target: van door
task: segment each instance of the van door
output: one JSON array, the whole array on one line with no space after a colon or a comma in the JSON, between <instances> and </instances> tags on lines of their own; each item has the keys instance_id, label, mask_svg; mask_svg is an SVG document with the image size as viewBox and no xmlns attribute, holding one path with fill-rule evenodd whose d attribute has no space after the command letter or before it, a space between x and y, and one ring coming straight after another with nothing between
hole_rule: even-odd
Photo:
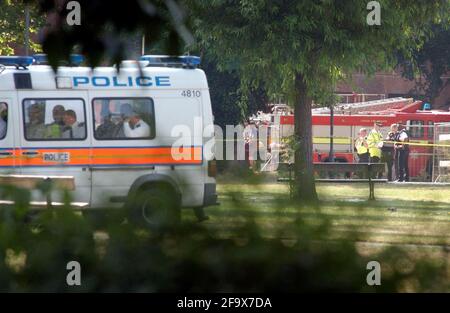
<instances>
[{"instance_id":1,"label":"van door","mask_svg":"<svg viewBox=\"0 0 450 313\"><path fill-rule=\"evenodd\" d=\"M89 169L91 162L91 122L86 104L87 92L79 91L60 91L54 92L47 92L35 91L19 92L19 105L21 113L20 120L20 166L22 174L37 175L73 176L75 180L75 190L71 192L72 197L71 201L91 203L91 175ZM35 193L33 198L43 200L43 196ZM58 193L55 192L54 200L56 202Z\"/></svg>"},{"instance_id":2,"label":"van door","mask_svg":"<svg viewBox=\"0 0 450 313\"><path fill-rule=\"evenodd\" d=\"M121 206L135 180L141 176L155 173L155 164L166 162L164 155L170 152L170 148L163 147L162 143L155 143L155 125L154 102L152 98L137 92L134 96L124 96L124 91L108 90L106 97L105 92L95 91L90 91L91 103L94 125L92 156L92 183L93 187L92 206L98 207L107 205L109 207ZM132 124L131 119L136 120L133 128L123 126Z\"/></svg>"},{"instance_id":3,"label":"van door","mask_svg":"<svg viewBox=\"0 0 450 313\"><path fill-rule=\"evenodd\" d=\"M4 98L0 98L0 173L3 174L14 173L16 169L15 165L16 155L15 147L14 142L14 132L13 126L15 123L10 122L14 119L12 109L13 108L11 99Z\"/></svg>"}]
</instances>

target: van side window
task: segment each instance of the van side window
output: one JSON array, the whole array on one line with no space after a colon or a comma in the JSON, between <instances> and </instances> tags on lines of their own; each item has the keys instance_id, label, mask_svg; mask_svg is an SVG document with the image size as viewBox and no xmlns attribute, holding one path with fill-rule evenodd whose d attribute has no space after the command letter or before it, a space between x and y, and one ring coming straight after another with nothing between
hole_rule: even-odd
<instances>
[{"instance_id":1,"label":"van side window","mask_svg":"<svg viewBox=\"0 0 450 313\"><path fill-rule=\"evenodd\" d=\"M135 139L151 139L155 137L155 127L154 104L152 98L94 98L93 103L94 129L94 135L97 140L112 140Z\"/></svg>"},{"instance_id":2,"label":"van side window","mask_svg":"<svg viewBox=\"0 0 450 313\"><path fill-rule=\"evenodd\" d=\"M51 99L25 99L23 102L23 115L25 135L25 139L29 141L39 141L82 140L86 139L86 124L84 100L80 99L70 99L55 98Z\"/></svg>"},{"instance_id":3,"label":"van side window","mask_svg":"<svg viewBox=\"0 0 450 313\"><path fill-rule=\"evenodd\" d=\"M7 104L4 102L0 102L0 140L4 139L6 137L7 131L8 110Z\"/></svg>"}]
</instances>

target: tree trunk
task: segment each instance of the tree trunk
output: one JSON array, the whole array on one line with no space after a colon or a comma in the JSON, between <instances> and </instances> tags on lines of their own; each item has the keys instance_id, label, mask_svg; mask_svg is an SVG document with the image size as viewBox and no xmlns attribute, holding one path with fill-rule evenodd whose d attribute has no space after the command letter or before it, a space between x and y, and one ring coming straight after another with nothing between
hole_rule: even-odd
<instances>
[{"instance_id":1,"label":"tree trunk","mask_svg":"<svg viewBox=\"0 0 450 313\"><path fill-rule=\"evenodd\" d=\"M312 106L312 100L307 94L307 86L302 75L297 74L295 78L294 103L295 133L294 131L295 141L295 177L294 198L306 203L313 202L317 202L318 199L315 186L313 167L312 125L312 116L311 112Z\"/></svg>"}]
</instances>

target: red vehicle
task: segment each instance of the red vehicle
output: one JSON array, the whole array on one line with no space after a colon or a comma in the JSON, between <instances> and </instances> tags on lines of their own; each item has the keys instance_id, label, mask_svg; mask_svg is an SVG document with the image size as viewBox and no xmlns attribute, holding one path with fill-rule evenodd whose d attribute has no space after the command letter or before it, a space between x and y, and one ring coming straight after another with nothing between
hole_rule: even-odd
<instances>
[{"instance_id":1,"label":"red vehicle","mask_svg":"<svg viewBox=\"0 0 450 313\"><path fill-rule=\"evenodd\" d=\"M364 127L370 130L376 120L383 123L382 132L385 137L391 124L396 123L406 125L410 138L410 156L409 161L410 177L419 180L429 180L430 176L432 163L433 147L423 144L432 144L434 140L434 124L441 122L450 122L450 112L439 110L429 110L428 104L403 98L396 98L345 105L334 109L333 127L334 133L333 147L335 162L355 162L354 143L360 128ZM329 109L314 109L312 114L314 159L315 162L325 162L329 160L330 144L330 127L331 121ZM272 120L275 125L279 125L281 138L291 136L294 130L294 115L280 115L274 114Z\"/></svg>"}]
</instances>

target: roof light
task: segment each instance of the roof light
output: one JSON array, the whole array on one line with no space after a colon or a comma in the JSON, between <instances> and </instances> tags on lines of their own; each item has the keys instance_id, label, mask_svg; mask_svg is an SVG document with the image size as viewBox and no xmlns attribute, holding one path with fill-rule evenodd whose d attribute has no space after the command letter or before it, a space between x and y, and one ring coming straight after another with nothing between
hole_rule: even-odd
<instances>
[{"instance_id":1,"label":"roof light","mask_svg":"<svg viewBox=\"0 0 450 313\"><path fill-rule=\"evenodd\" d=\"M71 54L70 57L70 63L75 66L80 66L85 60L84 56L79 54Z\"/></svg>"},{"instance_id":2,"label":"roof light","mask_svg":"<svg viewBox=\"0 0 450 313\"><path fill-rule=\"evenodd\" d=\"M79 54L71 54L70 57L70 65L73 66L79 66L85 61L84 56L83 56ZM36 54L32 57L34 57L35 64L40 65L48 65L48 59L46 54Z\"/></svg>"},{"instance_id":3,"label":"roof light","mask_svg":"<svg viewBox=\"0 0 450 313\"><path fill-rule=\"evenodd\" d=\"M165 66L195 68L199 65L201 60L200 57L194 56L178 56L156 55L145 55L140 57L140 61L147 61L149 66Z\"/></svg>"},{"instance_id":4,"label":"roof light","mask_svg":"<svg viewBox=\"0 0 450 313\"><path fill-rule=\"evenodd\" d=\"M35 54L34 56L33 54L34 62L34 63L39 65L44 64L48 64L47 55L45 54Z\"/></svg>"},{"instance_id":5,"label":"roof light","mask_svg":"<svg viewBox=\"0 0 450 313\"><path fill-rule=\"evenodd\" d=\"M32 57L24 56L0 56L0 64L6 66L11 66L22 67L24 68L29 66L33 63L33 59Z\"/></svg>"},{"instance_id":6,"label":"roof light","mask_svg":"<svg viewBox=\"0 0 450 313\"><path fill-rule=\"evenodd\" d=\"M121 67L128 68L133 68L146 67L149 63L146 61L141 61L143 60L138 61L134 60L123 60L121 63Z\"/></svg>"}]
</instances>

